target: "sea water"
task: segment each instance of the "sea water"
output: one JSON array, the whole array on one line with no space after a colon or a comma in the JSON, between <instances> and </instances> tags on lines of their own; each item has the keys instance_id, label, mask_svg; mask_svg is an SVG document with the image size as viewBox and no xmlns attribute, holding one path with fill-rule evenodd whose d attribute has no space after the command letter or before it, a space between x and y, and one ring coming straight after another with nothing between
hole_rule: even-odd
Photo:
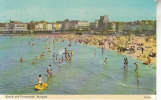
<instances>
[{"instance_id":1,"label":"sea water","mask_svg":"<svg viewBox=\"0 0 161 100\"><path fill-rule=\"evenodd\" d=\"M156 94L156 70L153 65L143 65L142 62L135 59L127 56L128 60L129 61L128 65L128 69L123 69L124 63L124 59L126 56L109 50L103 50L103 52L101 48L81 44L72 42L72 46L69 48L69 41L62 41L62 39L55 40L53 45L53 40L45 37L31 36L1 36L0 39L0 94L126 94ZM44 82L48 84L48 88L42 91L37 91L33 88L38 82L38 76L40 73ZM59 65L59 58L64 57L63 51L65 51L65 48L71 52L72 49L74 52L71 61L66 61ZM53 78L47 76L47 68L50 64L54 74ZM139 64L139 72L137 73L134 71L136 67L134 64L135 63ZM52 57L54 53L58 55L58 60ZM45 58L40 58L42 52L45 52ZM107 66L104 61L106 57L109 60ZM50 46L50 53L45 48ZM22 57L24 61L21 64L20 59ZM34 59L37 55L39 58L38 60ZM36 61L34 65L32 61ZM96 55L94 52L96 48ZM52 43L49 43L50 39ZM31 45L34 44L34 46Z\"/></svg>"}]
</instances>

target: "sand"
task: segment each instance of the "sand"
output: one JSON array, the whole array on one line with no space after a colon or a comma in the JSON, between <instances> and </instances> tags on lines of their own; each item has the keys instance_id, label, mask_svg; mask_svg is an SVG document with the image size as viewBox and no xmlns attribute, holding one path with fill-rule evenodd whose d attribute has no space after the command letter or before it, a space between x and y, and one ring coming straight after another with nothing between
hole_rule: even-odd
<instances>
[{"instance_id":1,"label":"sand","mask_svg":"<svg viewBox=\"0 0 161 100\"><path fill-rule=\"evenodd\" d=\"M53 38L63 38L65 40L69 40L75 42L81 43L89 45L97 46L98 47L107 49L124 54L124 55L131 56L131 57L135 58L144 62L148 60L147 58L151 52L154 54L156 54L156 36L145 36L141 37L135 36L114 36L96 35L90 35L84 34L84 35L66 34L63 34L59 35L48 35L48 37ZM156 56L154 57L150 57L151 59L151 63L154 65L156 65ZM120 51L119 47L120 48L124 49L128 49L126 50ZM144 48L143 55L142 53L142 49L140 48ZM131 51L129 50L132 49ZM109 45L110 43L110 47Z\"/></svg>"}]
</instances>

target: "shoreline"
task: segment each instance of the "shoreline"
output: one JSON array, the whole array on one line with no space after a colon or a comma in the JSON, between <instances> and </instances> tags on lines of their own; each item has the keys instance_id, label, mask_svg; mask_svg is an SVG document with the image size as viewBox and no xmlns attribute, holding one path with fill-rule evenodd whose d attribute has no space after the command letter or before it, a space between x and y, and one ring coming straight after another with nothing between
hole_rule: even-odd
<instances>
[{"instance_id":1,"label":"shoreline","mask_svg":"<svg viewBox=\"0 0 161 100\"><path fill-rule=\"evenodd\" d=\"M154 43L151 44L151 42L144 43L145 45L143 46L136 46L138 44L135 43L130 45L131 46L135 46L135 53L129 53L129 51L121 52L119 52L117 49L113 48L115 49L111 48L113 47L109 48L108 43L109 42L105 41L105 49L112 50L112 51L120 53L124 55L126 55L136 59L144 62L147 61L147 57L150 55L148 55L151 50L152 52L156 53L156 46L156 40L152 40L150 41L155 41ZM92 35L93 36L88 35L84 35L78 36L80 35L73 35L72 37L70 33L67 37L67 35L60 35L59 39L60 38L64 38L63 39L79 43L79 42L79 40L81 40L84 42L80 42L80 43L87 44L86 41L88 41L89 38L90 39L92 39L92 41L89 40L89 41L88 44L88 45L90 45L101 48L103 46L99 46L98 41L103 40L104 38L108 39L109 38L115 38L118 36L105 36L99 35L101 36L97 35L98 36ZM141 37L135 36L130 38L134 38L133 42L137 40L140 42L142 43L145 39L147 37ZM151 60L152 65L155 65L156 67L156 56L154 57L150 57L152 61ZM144 47L144 52L143 55L141 50L137 50L138 47ZM153 48L153 46L150 48L146 46L148 46L152 45L153 44L155 45ZM121 36L119 37L125 39L126 36ZM116 40L113 41L118 41L115 43L120 43L120 41ZM53 38L52 35L51 37ZM154 37L153 35L152 38ZM118 47L117 45L116 47ZM102 38L99 38L100 37ZM140 38L140 41L139 40Z\"/></svg>"},{"instance_id":2,"label":"shoreline","mask_svg":"<svg viewBox=\"0 0 161 100\"><path fill-rule=\"evenodd\" d=\"M73 42L87 44L93 46L110 50L115 52L120 53L126 56L126 55L136 59L144 62L147 61L148 54L151 52L155 53L156 55L156 37L154 36L148 37L150 36L137 37L139 36L126 36L122 35L118 36L104 35L92 35L86 34L80 35L76 35L72 33L70 34L63 34L60 33L56 34L20 34L12 34L8 36L25 36L27 35L32 36L36 36L52 38L63 38L64 40L68 40ZM156 67L156 56L154 57L150 57L152 61L151 60L152 65L155 65ZM5 36L9 34L7 34L0 34L0 36ZM142 50L139 48L144 48L144 51L142 55ZM132 46L132 51L130 50ZM145 40L148 39L148 41ZM127 50L124 50L125 49Z\"/></svg>"}]
</instances>

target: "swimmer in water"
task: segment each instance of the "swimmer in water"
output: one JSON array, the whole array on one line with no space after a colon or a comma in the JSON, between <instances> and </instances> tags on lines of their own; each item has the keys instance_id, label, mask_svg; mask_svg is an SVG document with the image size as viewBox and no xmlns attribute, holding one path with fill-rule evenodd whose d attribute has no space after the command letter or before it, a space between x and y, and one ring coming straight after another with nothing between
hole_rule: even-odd
<instances>
[{"instance_id":1,"label":"swimmer in water","mask_svg":"<svg viewBox=\"0 0 161 100\"><path fill-rule=\"evenodd\" d=\"M67 58L67 53L68 55L67 49L66 47L65 50L65 58Z\"/></svg>"},{"instance_id":2,"label":"swimmer in water","mask_svg":"<svg viewBox=\"0 0 161 100\"><path fill-rule=\"evenodd\" d=\"M107 59L106 57L104 62L107 64Z\"/></svg>"},{"instance_id":3,"label":"swimmer in water","mask_svg":"<svg viewBox=\"0 0 161 100\"><path fill-rule=\"evenodd\" d=\"M44 51L43 53L42 51L41 58L45 57Z\"/></svg>"},{"instance_id":4,"label":"swimmer in water","mask_svg":"<svg viewBox=\"0 0 161 100\"><path fill-rule=\"evenodd\" d=\"M128 66L128 60L126 56L125 60L127 68Z\"/></svg>"},{"instance_id":5,"label":"swimmer in water","mask_svg":"<svg viewBox=\"0 0 161 100\"><path fill-rule=\"evenodd\" d=\"M70 55L68 52L68 57L69 59Z\"/></svg>"},{"instance_id":6,"label":"swimmer in water","mask_svg":"<svg viewBox=\"0 0 161 100\"><path fill-rule=\"evenodd\" d=\"M127 58L128 57L124 58L124 68L128 67L128 59Z\"/></svg>"},{"instance_id":7,"label":"swimmer in water","mask_svg":"<svg viewBox=\"0 0 161 100\"><path fill-rule=\"evenodd\" d=\"M36 55L36 60L38 60L38 57Z\"/></svg>"},{"instance_id":8,"label":"swimmer in water","mask_svg":"<svg viewBox=\"0 0 161 100\"><path fill-rule=\"evenodd\" d=\"M50 74L49 72L48 77L51 76L53 77L53 73L51 68L50 70Z\"/></svg>"},{"instance_id":9,"label":"swimmer in water","mask_svg":"<svg viewBox=\"0 0 161 100\"><path fill-rule=\"evenodd\" d=\"M63 55L62 57L62 63L64 60Z\"/></svg>"},{"instance_id":10,"label":"swimmer in water","mask_svg":"<svg viewBox=\"0 0 161 100\"><path fill-rule=\"evenodd\" d=\"M50 52L50 48L48 48L48 52Z\"/></svg>"},{"instance_id":11,"label":"swimmer in water","mask_svg":"<svg viewBox=\"0 0 161 100\"><path fill-rule=\"evenodd\" d=\"M58 55L56 53L56 61L58 59Z\"/></svg>"},{"instance_id":12,"label":"swimmer in water","mask_svg":"<svg viewBox=\"0 0 161 100\"><path fill-rule=\"evenodd\" d=\"M23 62L23 58L21 56L20 62L22 63Z\"/></svg>"},{"instance_id":13,"label":"swimmer in water","mask_svg":"<svg viewBox=\"0 0 161 100\"><path fill-rule=\"evenodd\" d=\"M55 57L55 53L53 53L53 59Z\"/></svg>"},{"instance_id":14,"label":"swimmer in water","mask_svg":"<svg viewBox=\"0 0 161 100\"><path fill-rule=\"evenodd\" d=\"M32 64L35 64L35 61L32 61Z\"/></svg>"},{"instance_id":15,"label":"swimmer in water","mask_svg":"<svg viewBox=\"0 0 161 100\"><path fill-rule=\"evenodd\" d=\"M71 56L70 55L68 59L71 60Z\"/></svg>"},{"instance_id":16,"label":"swimmer in water","mask_svg":"<svg viewBox=\"0 0 161 100\"><path fill-rule=\"evenodd\" d=\"M71 50L71 54L72 56L74 52L72 51L74 50Z\"/></svg>"},{"instance_id":17,"label":"swimmer in water","mask_svg":"<svg viewBox=\"0 0 161 100\"><path fill-rule=\"evenodd\" d=\"M61 63L61 59L59 59L59 65Z\"/></svg>"}]
</instances>

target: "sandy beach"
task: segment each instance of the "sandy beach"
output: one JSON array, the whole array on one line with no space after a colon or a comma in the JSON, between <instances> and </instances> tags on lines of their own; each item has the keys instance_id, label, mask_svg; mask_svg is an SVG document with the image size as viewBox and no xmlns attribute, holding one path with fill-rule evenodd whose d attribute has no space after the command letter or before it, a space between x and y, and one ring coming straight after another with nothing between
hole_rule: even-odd
<instances>
[{"instance_id":1,"label":"sandy beach","mask_svg":"<svg viewBox=\"0 0 161 100\"><path fill-rule=\"evenodd\" d=\"M105 49L103 48L118 52L125 55L130 56L136 59L140 60L144 62L148 61L148 58L146 57L150 57L151 61L151 64L156 65L156 40L155 36L141 36L143 37L135 36L114 36L96 35L90 35L84 34L84 35L66 34L63 34L59 35L42 35L52 38L62 38L66 40L68 40L79 43L95 46L99 47ZM142 50L143 47L143 52Z\"/></svg>"}]
</instances>

